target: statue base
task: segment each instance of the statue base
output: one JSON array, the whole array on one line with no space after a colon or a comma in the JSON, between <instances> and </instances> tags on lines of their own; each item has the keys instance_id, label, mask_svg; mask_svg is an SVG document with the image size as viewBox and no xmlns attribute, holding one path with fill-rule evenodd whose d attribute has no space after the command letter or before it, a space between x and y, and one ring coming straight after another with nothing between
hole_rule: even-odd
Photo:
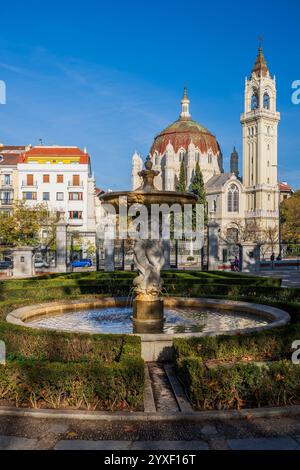
<instances>
[{"instance_id":1,"label":"statue base","mask_svg":"<svg viewBox=\"0 0 300 470\"><path fill-rule=\"evenodd\" d=\"M150 321L159 320L163 320L164 313L164 306L163 301L159 299L151 300L143 300L135 299L133 302L133 316L134 320L143 321L152 320Z\"/></svg>"},{"instance_id":2,"label":"statue base","mask_svg":"<svg viewBox=\"0 0 300 470\"><path fill-rule=\"evenodd\" d=\"M141 300L135 299L133 302L133 332L142 334L153 333L163 333L164 315L164 306L163 301L159 299L151 300Z\"/></svg>"}]
</instances>

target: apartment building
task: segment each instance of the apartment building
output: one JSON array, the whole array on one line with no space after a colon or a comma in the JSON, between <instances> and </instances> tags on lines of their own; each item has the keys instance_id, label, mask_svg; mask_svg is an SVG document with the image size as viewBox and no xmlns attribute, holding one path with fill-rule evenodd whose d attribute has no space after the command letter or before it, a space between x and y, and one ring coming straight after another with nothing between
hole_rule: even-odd
<instances>
[{"instance_id":1,"label":"apartment building","mask_svg":"<svg viewBox=\"0 0 300 470\"><path fill-rule=\"evenodd\" d=\"M79 232L95 232L96 228L95 215L95 181L91 169L91 161L86 149L82 151L79 147L47 146L40 145L30 148L21 153L17 164L18 178L18 198L30 205L45 203L51 211L65 212L65 218L69 226L69 230Z\"/></svg>"},{"instance_id":2,"label":"apartment building","mask_svg":"<svg viewBox=\"0 0 300 470\"><path fill-rule=\"evenodd\" d=\"M0 143L0 212L11 213L13 206L14 202L16 202L18 198L18 175L17 166L19 161L20 155L26 151L30 147L22 146L6 146Z\"/></svg>"}]
</instances>

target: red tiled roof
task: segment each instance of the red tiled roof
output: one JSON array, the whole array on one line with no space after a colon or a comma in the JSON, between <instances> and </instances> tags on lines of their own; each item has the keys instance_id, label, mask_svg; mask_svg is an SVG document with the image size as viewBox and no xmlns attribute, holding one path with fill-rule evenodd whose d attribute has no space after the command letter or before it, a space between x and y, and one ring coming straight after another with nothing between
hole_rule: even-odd
<instances>
[{"instance_id":1,"label":"red tiled roof","mask_svg":"<svg viewBox=\"0 0 300 470\"><path fill-rule=\"evenodd\" d=\"M26 148L26 146L0 146L0 157L0 165L3 166L16 166L19 161L20 155Z\"/></svg>"},{"instance_id":2,"label":"red tiled roof","mask_svg":"<svg viewBox=\"0 0 300 470\"><path fill-rule=\"evenodd\" d=\"M76 147L67 147L53 146L49 147L45 146L36 146L25 152L21 156L21 161L26 163L27 157L33 157L31 156L38 157L58 157L56 158L62 157L66 158L69 157L80 157L79 163L84 164L89 164L89 155L81 150L80 148Z\"/></svg>"},{"instance_id":3,"label":"red tiled roof","mask_svg":"<svg viewBox=\"0 0 300 470\"><path fill-rule=\"evenodd\" d=\"M180 148L184 148L187 152L188 147L191 142L203 153L207 153L210 148L214 154L220 154L220 148L215 136L210 133L207 129L191 119L186 120L182 119L179 119L164 130L156 137L150 151L152 156L156 150L160 154L164 154L169 141L172 145L176 153Z\"/></svg>"},{"instance_id":4,"label":"red tiled roof","mask_svg":"<svg viewBox=\"0 0 300 470\"><path fill-rule=\"evenodd\" d=\"M282 182L280 183L279 184L279 190L283 192L290 192L292 191L292 187L287 184L288 183Z\"/></svg>"}]
</instances>

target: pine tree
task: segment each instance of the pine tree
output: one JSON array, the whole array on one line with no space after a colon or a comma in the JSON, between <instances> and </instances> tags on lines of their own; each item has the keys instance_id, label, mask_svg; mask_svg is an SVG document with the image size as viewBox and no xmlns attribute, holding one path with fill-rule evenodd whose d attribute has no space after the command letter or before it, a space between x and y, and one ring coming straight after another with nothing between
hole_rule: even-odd
<instances>
[{"instance_id":1,"label":"pine tree","mask_svg":"<svg viewBox=\"0 0 300 470\"><path fill-rule=\"evenodd\" d=\"M177 185L176 190L179 192L186 192L187 181L186 180L186 173L184 160L182 160L180 168L179 180Z\"/></svg>"},{"instance_id":2,"label":"pine tree","mask_svg":"<svg viewBox=\"0 0 300 470\"><path fill-rule=\"evenodd\" d=\"M198 200L197 202L198 204L202 204L204 207L204 220L205 226L208 222L207 211L206 194L204 184L203 176L200 167L199 162L196 163L195 173L192 182L191 192L197 196L198 196Z\"/></svg>"}]
</instances>

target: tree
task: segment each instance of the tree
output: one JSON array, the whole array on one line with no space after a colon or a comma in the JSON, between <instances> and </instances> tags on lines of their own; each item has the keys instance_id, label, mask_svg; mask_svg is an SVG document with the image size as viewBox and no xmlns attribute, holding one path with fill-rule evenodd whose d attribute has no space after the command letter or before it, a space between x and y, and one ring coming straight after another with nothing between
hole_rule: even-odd
<instances>
[{"instance_id":1,"label":"tree","mask_svg":"<svg viewBox=\"0 0 300 470\"><path fill-rule=\"evenodd\" d=\"M55 224L57 220L57 214L49 212L47 206L43 204L38 204L34 207L30 207L22 202L20 202L15 204L13 211L11 214L0 213L0 244L8 246L30 246L37 247L40 245L47 247L52 244L55 237ZM46 236L42 236L42 229L45 229Z\"/></svg>"},{"instance_id":2,"label":"tree","mask_svg":"<svg viewBox=\"0 0 300 470\"><path fill-rule=\"evenodd\" d=\"M179 180L177 185L176 190L179 192L185 192L186 190L187 183L185 165L184 160L182 160L180 168Z\"/></svg>"},{"instance_id":3,"label":"tree","mask_svg":"<svg viewBox=\"0 0 300 470\"><path fill-rule=\"evenodd\" d=\"M208 220L207 211L206 194L204 184L203 176L200 167L199 162L196 163L195 173L192 182L191 192L198 197L197 205L198 204L203 205L204 209L204 224L207 225Z\"/></svg>"},{"instance_id":4,"label":"tree","mask_svg":"<svg viewBox=\"0 0 300 470\"><path fill-rule=\"evenodd\" d=\"M284 200L281 204L280 210L281 214L282 234L282 240L286 243L300 243L300 190L298 190L289 198Z\"/></svg>"}]
</instances>

